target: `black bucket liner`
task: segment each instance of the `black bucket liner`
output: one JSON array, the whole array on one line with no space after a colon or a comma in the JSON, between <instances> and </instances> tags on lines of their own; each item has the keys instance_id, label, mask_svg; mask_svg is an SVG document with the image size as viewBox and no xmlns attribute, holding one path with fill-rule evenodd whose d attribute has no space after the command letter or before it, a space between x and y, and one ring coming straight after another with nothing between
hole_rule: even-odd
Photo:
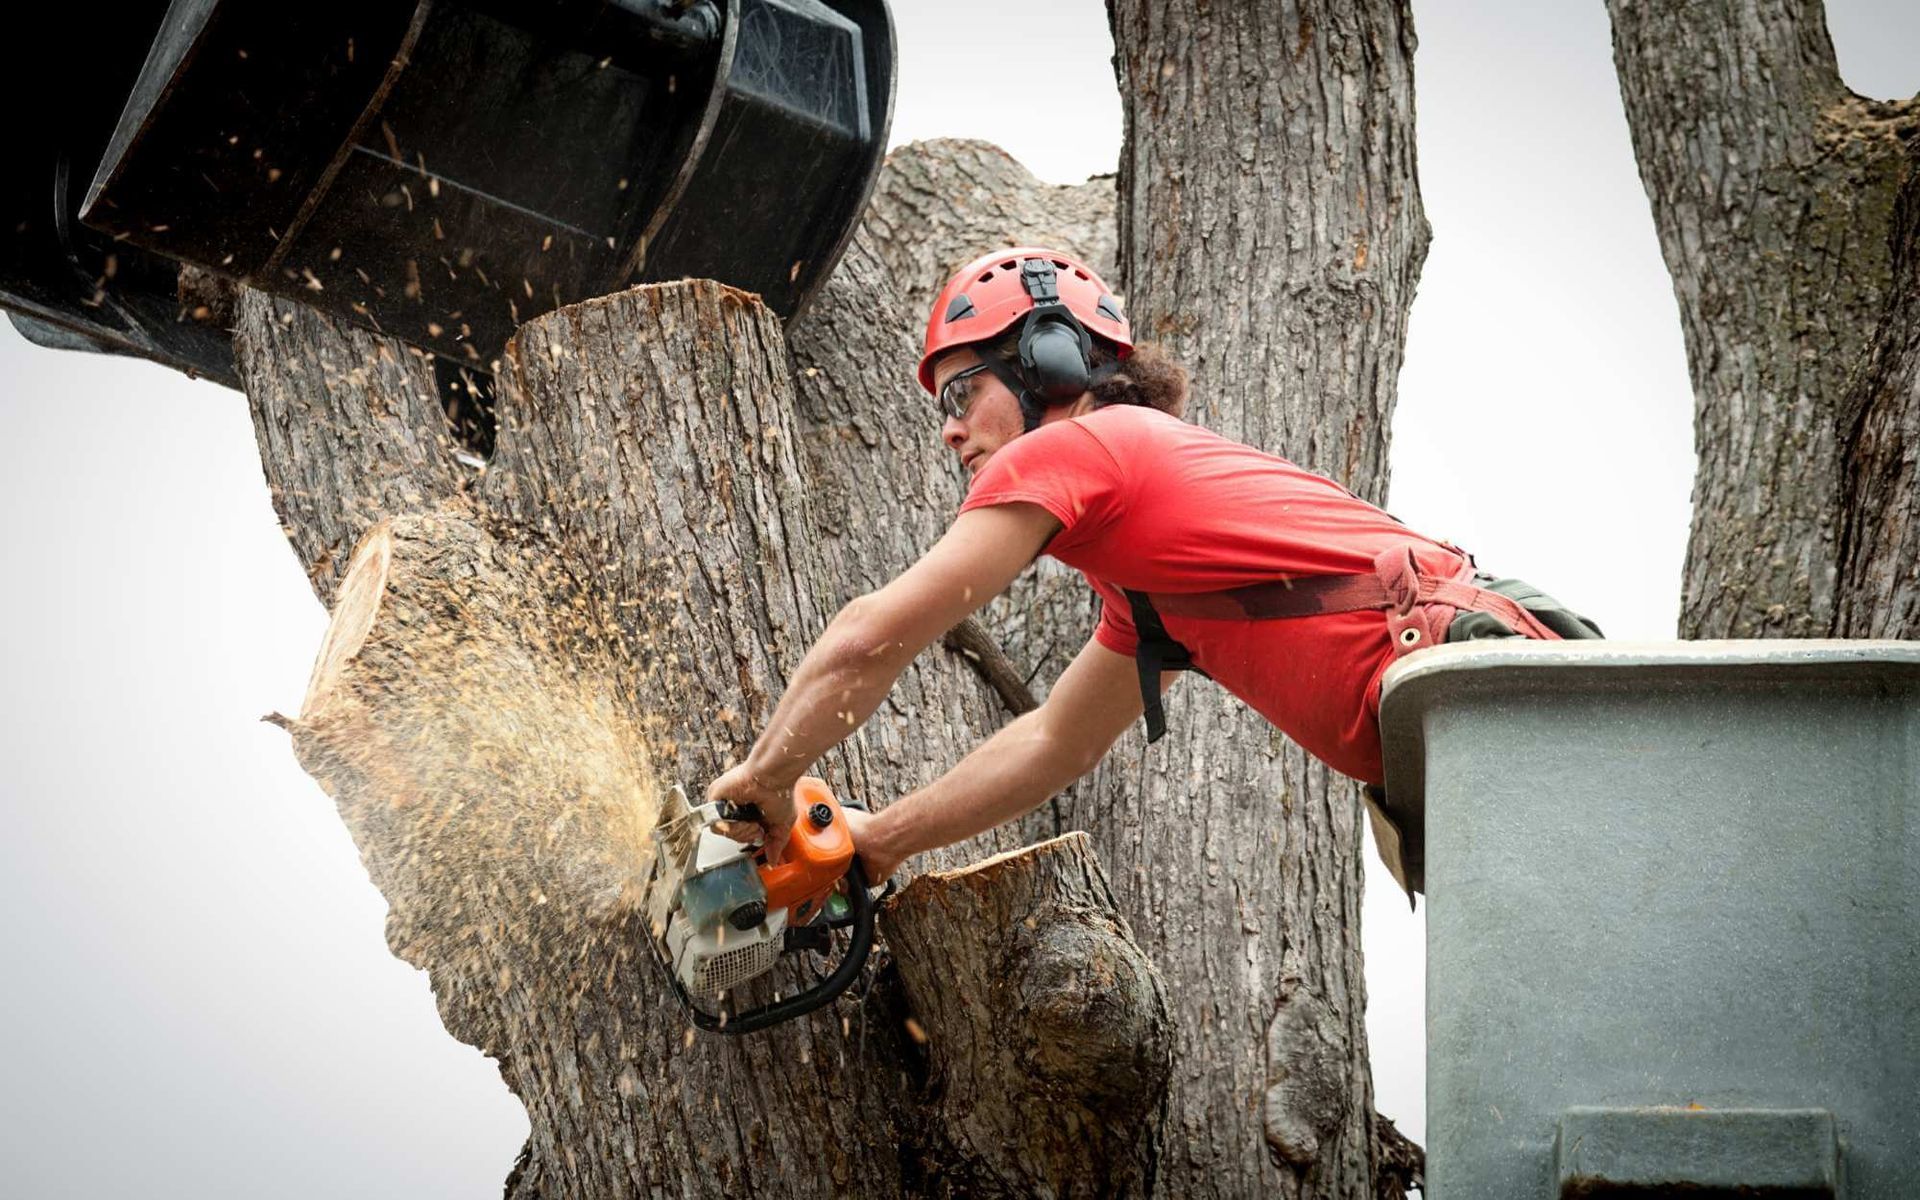
<instances>
[{"instance_id":1,"label":"black bucket liner","mask_svg":"<svg viewBox=\"0 0 1920 1200\"><path fill-rule=\"evenodd\" d=\"M292 297L483 371L521 321L638 282L708 276L757 293L790 318L829 274L863 209L885 145L892 96L892 31L884 0L361 0L282 5L246 0L177 0L163 12L97 32L102 19L37 13L14 46L30 59L6 86L13 114L49 111L45 124L28 124L28 168L0 186L11 239L0 259L0 301L34 341L132 352L233 383L227 315L189 265Z\"/></svg>"}]
</instances>

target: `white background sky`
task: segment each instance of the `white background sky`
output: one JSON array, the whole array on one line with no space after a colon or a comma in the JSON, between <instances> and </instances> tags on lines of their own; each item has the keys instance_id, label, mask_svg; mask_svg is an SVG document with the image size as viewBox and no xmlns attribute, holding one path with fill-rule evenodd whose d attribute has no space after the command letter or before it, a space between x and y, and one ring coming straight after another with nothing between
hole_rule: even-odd
<instances>
[{"instance_id":1,"label":"white background sky","mask_svg":"<svg viewBox=\"0 0 1920 1200\"><path fill-rule=\"evenodd\" d=\"M296 711L326 619L275 523L242 397L140 362L41 350L0 326L0 913L1 1145L12 1195L38 1197L496 1196L527 1127L491 1062L441 1030L424 976L386 953L380 900L330 802L294 764L284 733L257 720L267 710ZM1526 577L1597 618L1614 637L1672 635L1692 470L1691 403L1675 307L1632 158L1600 0L1415 1L1419 174L1435 236L1412 316L1394 435L1392 509L1416 527L1467 546L1486 567ZM998 142L1045 179L1066 183L1115 168L1121 134L1104 12L1097 0L895 1L901 69L892 140L968 135ZM1422 923L1376 874L1364 918L1379 1108L1423 1137ZM1830 0L1829 17L1847 83L1872 97L1910 96L1920 84L1920 7L1907 0Z\"/></svg>"}]
</instances>

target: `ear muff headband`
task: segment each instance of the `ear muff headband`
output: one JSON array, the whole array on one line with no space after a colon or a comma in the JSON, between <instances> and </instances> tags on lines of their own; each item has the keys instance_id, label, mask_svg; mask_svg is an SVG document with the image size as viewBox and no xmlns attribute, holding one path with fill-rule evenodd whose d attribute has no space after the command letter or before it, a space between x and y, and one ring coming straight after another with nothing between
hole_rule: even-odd
<instances>
[{"instance_id":1,"label":"ear muff headband","mask_svg":"<svg viewBox=\"0 0 1920 1200\"><path fill-rule=\"evenodd\" d=\"M1033 391L1046 403L1070 402L1086 391L1091 381L1090 357L1093 344L1089 333L1060 298L1055 264L1040 257L1022 260L1021 280L1034 306L1024 320L1018 345L1020 363Z\"/></svg>"}]
</instances>

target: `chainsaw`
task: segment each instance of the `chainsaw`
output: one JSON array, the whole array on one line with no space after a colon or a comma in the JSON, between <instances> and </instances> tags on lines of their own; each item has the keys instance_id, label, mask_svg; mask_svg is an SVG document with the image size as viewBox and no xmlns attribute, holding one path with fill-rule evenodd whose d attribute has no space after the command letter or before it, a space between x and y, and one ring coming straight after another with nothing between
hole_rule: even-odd
<instances>
[{"instance_id":1,"label":"chainsaw","mask_svg":"<svg viewBox=\"0 0 1920 1200\"><path fill-rule=\"evenodd\" d=\"M732 806L723 801L690 806L680 785L670 789L654 832L655 856L647 894L647 916L656 951L696 1028L731 1035L750 1033L814 1011L831 1002L859 976L871 949L876 909L841 806L821 779L801 778L794 791L798 817L781 862L769 864L764 849L732 839L714 828L719 821L754 821L761 818L756 806ZM785 955L808 951L825 955L838 928L851 928L851 940L834 971L795 995L738 1013L708 1007L773 969Z\"/></svg>"}]
</instances>

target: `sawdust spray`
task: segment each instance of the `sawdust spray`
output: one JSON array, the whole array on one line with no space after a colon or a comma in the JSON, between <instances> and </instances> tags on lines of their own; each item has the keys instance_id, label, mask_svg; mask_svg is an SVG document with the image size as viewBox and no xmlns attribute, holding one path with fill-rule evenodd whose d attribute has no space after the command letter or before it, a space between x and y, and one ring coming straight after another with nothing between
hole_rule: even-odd
<instances>
[{"instance_id":1,"label":"sawdust spray","mask_svg":"<svg viewBox=\"0 0 1920 1200\"><path fill-rule=\"evenodd\" d=\"M498 537L461 509L383 522L365 537L344 580L299 719L271 718L291 731L302 766L332 795L390 909L386 936L398 957L429 971L448 1030L488 1052L510 1042L503 1021L539 1019L533 1011L555 996L638 985L631 973L645 968L644 890L661 796L637 698L644 688L622 638L562 558ZM538 974L538 997L515 995L531 973Z\"/></svg>"}]
</instances>

